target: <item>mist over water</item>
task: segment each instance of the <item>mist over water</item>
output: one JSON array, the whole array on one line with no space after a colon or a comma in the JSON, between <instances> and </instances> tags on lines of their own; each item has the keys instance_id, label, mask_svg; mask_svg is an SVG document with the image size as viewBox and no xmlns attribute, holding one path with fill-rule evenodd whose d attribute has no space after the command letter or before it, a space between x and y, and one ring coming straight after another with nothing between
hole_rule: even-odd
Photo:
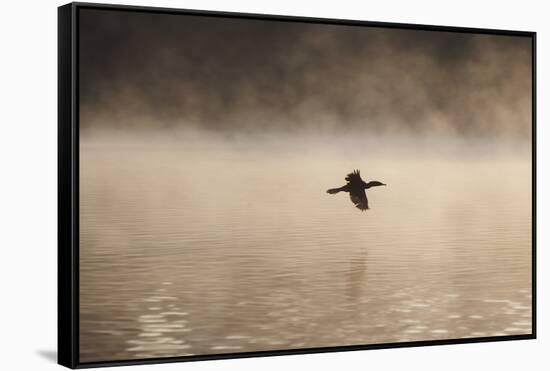
<instances>
[{"instance_id":1,"label":"mist over water","mask_svg":"<svg viewBox=\"0 0 550 371\"><path fill-rule=\"evenodd\" d=\"M531 154L528 140L400 135L335 135L311 132L291 135L268 133L234 134L200 131L123 132L100 130L82 135L80 150L80 361L93 361L382 343L531 333ZM378 180L388 185L367 190L371 210L356 210L346 193L328 195L326 189L345 185L344 176L357 167L365 181Z\"/></svg>"},{"instance_id":2,"label":"mist over water","mask_svg":"<svg viewBox=\"0 0 550 371\"><path fill-rule=\"evenodd\" d=\"M213 131L265 131L290 132L306 129L313 131L354 131L384 134L426 134L484 136L489 138L503 134L525 139L531 133L532 83L532 38L525 36L517 36L323 24L134 12L116 12L88 9L81 12L80 97L81 129L90 130L99 128L132 131L136 129L207 129Z\"/></svg>"}]
</instances>

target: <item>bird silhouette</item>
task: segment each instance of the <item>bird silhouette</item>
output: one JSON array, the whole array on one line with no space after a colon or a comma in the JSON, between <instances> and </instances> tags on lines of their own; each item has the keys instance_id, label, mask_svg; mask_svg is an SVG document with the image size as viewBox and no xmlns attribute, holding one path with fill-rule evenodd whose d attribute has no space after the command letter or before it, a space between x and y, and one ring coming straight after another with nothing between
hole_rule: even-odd
<instances>
[{"instance_id":1,"label":"bird silhouette","mask_svg":"<svg viewBox=\"0 0 550 371\"><path fill-rule=\"evenodd\" d=\"M366 195L365 190L376 186L387 186L383 183L378 181L371 181L367 183L362 180L359 170L354 170L353 172L347 175L345 179L347 182L347 184L339 188L328 189L327 193L331 194L335 194L339 192L349 192L350 199L355 206L362 211L369 209L368 200Z\"/></svg>"}]
</instances>

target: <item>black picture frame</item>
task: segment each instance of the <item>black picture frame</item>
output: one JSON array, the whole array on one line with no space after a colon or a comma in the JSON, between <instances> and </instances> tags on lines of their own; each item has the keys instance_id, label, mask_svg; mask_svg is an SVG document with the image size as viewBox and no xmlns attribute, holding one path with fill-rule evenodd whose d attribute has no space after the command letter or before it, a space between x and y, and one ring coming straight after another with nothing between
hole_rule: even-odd
<instances>
[{"instance_id":1,"label":"black picture frame","mask_svg":"<svg viewBox=\"0 0 550 371\"><path fill-rule=\"evenodd\" d=\"M536 194L536 32L393 23L272 15L222 12L88 3L71 3L58 8L58 363L69 368L84 368L106 366L130 365L254 357L377 349L501 341L535 339L537 326L536 299L537 288L536 281L536 225L537 221ZM79 154L79 12L83 9L100 9L114 11L188 15L206 15L210 17L267 20L366 27L372 26L390 28L517 36L531 38L532 53L532 199L532 333L523 335L511 335L441 340L432 340L395 343L342 346L315 348L216 354L190 356L108 361L82 363L79 358Z\"/></svg>"}]
</instances>

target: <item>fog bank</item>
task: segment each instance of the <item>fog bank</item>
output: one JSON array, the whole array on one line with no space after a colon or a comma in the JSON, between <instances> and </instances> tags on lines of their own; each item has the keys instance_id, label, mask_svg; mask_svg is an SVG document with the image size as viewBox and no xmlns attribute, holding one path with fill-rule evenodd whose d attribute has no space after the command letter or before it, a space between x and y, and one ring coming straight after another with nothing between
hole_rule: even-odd
<instances>
[{"instance_id":1,"label":"fog bank","mask_svg":"<svg viewBox=\"0 0 550 371\"><path fill-rule=\"evenodd\" d=\"M80 107L82 132L85 136L90 128L103 127L123 129L202 129L219 133L273 131L290 133L300 131L334 133L423 134L432 133L454 136L506 136L529 139L531 131L531 38L518 36L488 35L288 22L235 19L200 16L183 16L82 9L80 19Z\"/></svg>"}]
</instances>

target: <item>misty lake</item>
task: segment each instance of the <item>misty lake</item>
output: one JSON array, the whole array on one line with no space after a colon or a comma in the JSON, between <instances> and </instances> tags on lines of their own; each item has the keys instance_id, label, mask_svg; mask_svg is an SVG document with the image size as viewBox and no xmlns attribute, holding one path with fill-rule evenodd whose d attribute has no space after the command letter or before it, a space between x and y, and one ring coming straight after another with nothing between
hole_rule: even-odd
<instances>
[{"instance_id":1,"label":"misty lake","mask_svg":"<svg viewBox=\"0 0 550 371\"><path fill-rule=\"evenodd\" d=\"M477 142L422 143L400 142L365 144L353 139L336 143L330 140L256 140L241 138L222 140L142 138L134 141L82 139L80 151L80 362L221 353L496 336L531 333L531 173L530 148L512 145L496 148ZM345 175L358 167L364 180L380 180L388 185L367 190L371 210L362 212L354 207L346 193L327 195L326 189L345 185Z\"/></svg>"}]
</instances>

